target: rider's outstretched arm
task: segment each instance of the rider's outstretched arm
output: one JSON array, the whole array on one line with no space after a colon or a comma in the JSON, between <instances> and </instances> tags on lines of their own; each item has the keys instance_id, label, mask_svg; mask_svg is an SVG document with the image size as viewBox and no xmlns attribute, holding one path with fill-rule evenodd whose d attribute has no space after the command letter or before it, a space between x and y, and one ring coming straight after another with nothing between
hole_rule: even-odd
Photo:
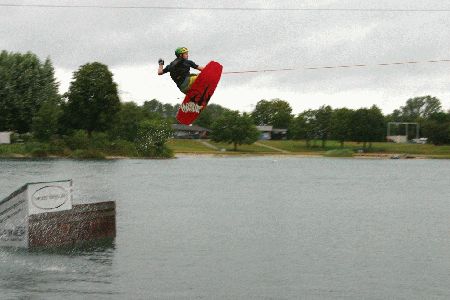
<instances>
[{"instance_id":1,"label":"rider's outstretched arm","mask_svg":"<svg viewBox=\"0 0 450 300\"><path fill-rule=\"evenodd\" d=\"M164 60L160 59L158 61L159 66L158 71L158 75L162 75L164 74L163 72L164 64Z\"/></svg>"}]
</instances>

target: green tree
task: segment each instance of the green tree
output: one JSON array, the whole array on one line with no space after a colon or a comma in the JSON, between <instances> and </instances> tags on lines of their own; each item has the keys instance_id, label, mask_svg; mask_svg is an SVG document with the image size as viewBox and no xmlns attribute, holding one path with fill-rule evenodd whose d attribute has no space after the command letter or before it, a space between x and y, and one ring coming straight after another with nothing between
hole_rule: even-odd
<instances>
[{"instance_id":1,"label":"green tree","mask_svg":"<svg viewBox=\"0 0 450 300\"><path fill-rule=\"evenodd\" d=\"M34 138L35 138L41 141L49 141L51 137L57 133L58 129L59 120L62 115L62 110L59 101L46 100L41 106L38 111L34 116L32 120L32 129Z\"/></svg>"},{"instance_id":2,"label":"green tree","mask_svg":"<svg viewBox=\"0 0 450 300\"><path fill-rule=\"evenodd\" d=\"M111 126L116 114L120 109L120 102L117 89L117 85L113 80L113 74L109 71L107 66L97 62L82 65L74 74L68 93L66 94L67 102L65 106L65 120L69 125L69 129L82 129L86 130L90 136L93 131L107 131Z\"/></svg>"},{"instance_id":3,"label":"green tree","mask_svg":"<svg viewBox=\"0 0 450 300\"><path fill-rule=\"evenodd\" d=\"M351 139L351 121L353 110L345 108L341 108L333 111L331 122L331 131L333 138L339 141L342 147L344 147L344 142Z\"/></svg>"},{"instance_id":4,"label":"green tree","mask_svg":"<svg viewBox=\"0 0 450 300\"><path fill-rule=\"evenodd\" d=\"M428 137L429 141L436 145L450 144L450 112L446 113L442 112L437 112L430 115L428 119L425 122L423 126L423 132L426 137Z\"/></svg>"},{"instance_id":5,"label":"green tree","mask_svg":"<svg viewBox=\"0 0 450 300\"><path fill-rule=\"evenodd\" d=\"M301 117L301 114L297 115L299 116L294 117L288 130L288 139L298 140L303 139L305 139L306 135L306 124L305 119Z\"/></svg>"},{"instance_id":6,"label":"green tree","mask_svg":"<svg viewBox=\"0 0 450 300\"><path fill-rule=\"evenodd\" d=\"M318 135L322 142L322 148L325 148L325 145L328 138L331 132L332 117L333 111L331 107L329 106L325 106L325 105L316 110L315 114L315 118L316 130Z\"/></svg>"},{"instance_id":7,"label":"green tree","mask_svg":"<svg viewBox=\"0 0 450 300\"><path fill-rule=\"evenodd\" d=\"M127 102L125 103L121 103L119 112L116 114L110 130L110 135L115 139L121 139L129 141L134 142L137 136L138 127L140 123L145 119L145 114L142 108L133 102Z\"/></svg>"},{"instance_id":8,"label":"green tree","mask_svg":"<svg viewBox=\"0 0 450 300\"><path fill-rule=\"evenodd\" d=\"M0 130L15 130L20 133L29 132L31 128L33 118L45 101L55 101L61 97L58 94L58 85L54 76L54 69L49 58L43 64L36 55L29 52L25 54L13 53L2 51L0 54Z\"/></svg>"},{"instance_id":9,"label":"green tree","mask_svg":"<svg viewBox=\"0 0 450 300\"><path fill-rule=\"evenodd\" d=\"M164 118L168 120L173 123L173 122L177 122L175 118L178 111L179 105L173 105L169 103L162 103L156 99L153 99L149 101L145 101L143 105L142 104L142 109L145 114L146 118L152 119L159 118Z\"/></svg>"},{"instance_id":10,"label":"green tree","mask_svg":"<svg viewBox=\"0 0 450 300\"><path fill-rule=\"evenodd\" d=\"M62 115L62 109L61 104L62 100L58 92L58 85L55 80L54 68L49 58L48 57L42 66L40 80L40 84L42 88L41 93L42 102L39 108L32 118L32 129L34 137L38 139L38 140L47 141L59 131L59 122Z\"/></svg>"},{"instance_id":11,"label":"green tree","mask_svg":"<svg viewBox=\"0 0 450 300\"><path fill-rule=\"evenodd\" d=\"M164 112L164 105L156 99L153 99L149 101L145 101L142 107L145 113L147 118L153 119L155 118L162 117Z\"/></svg>"},{"instance_id":12,"label":"green tree","mask_svg":"<svg viewBox=\"0 0 450 300\"><path fill-rule=\"evenodd\" d=\"M293 121L290 130L290 134L289 132L290 137L297 140L302 139L306 140L306 146L310 148L310 141L314 139L317 135L316 128L316 114L314 110L306 110L298 115Z\"/></svg>"},{"instance_id":13,"label":"green tree","mask_svg":"<svg viewBox=\"0 0 450 300\"><path fill-rule=\"evenodd\" d=\"M237 111L227 111L219 118L213 123L212 128L211 139L216 142L223 142L233 144L234 148L234 151L237 151L237 146L244 144L251 144L257 141L259 136L259 132L253 122L251 116L246 113L241 114Z\"/></svg>"},{"instance_id":14,"label":"green tree","mask_svg":"<svg viewBox=\"0 0 450 300\"><path fill-rule=\"evenodd\" d=\"M251 115L253 117L255 124L260 125L270 125L276 128L289 128L290 124L292 120L292 109L287 101L279 99L273 99L269 101L265 100L259 101Z\"/></svg>"},{"instance_id":15,"label":"green tree","mask_svg":"<svg viewBox=\"0 0 450 300\"><path fill-rule=\"evenodd\" d=\"M169 138L173 135L173 132L170 124L166 121L162 119L148 119L143 121L139 124L136 141L136 148L141 155L148 157L172 157L173 153L165 144Z\"/></svg>"},{"instance_id":16,"label":"green tree","mask_svg":"<svg viewBox=\"0 0 450 300\"><path fill-rule=\"evenodd\" d=\"M369 149L372 145L372 142L380 140L383 140L384 133L385 127L385 120L380 109L374 105L370 109L364 108L359 109L354 112L351 119L352 136L355 141L363 143L363 148L366 148L367 143L369 143Z\"/></svg>"},{"instance_id":17,"label":"green tree","mask_svg":"<svg viewBox=\"0 0 450 300\"><path fill-rule=\"evenodd\" d=\"M267 125L271 125L272 119L271 117L272 113L272 109L270 101L266 100L261 100L256 104L255 108L251 114L252 117L256 125L260 125L262 126Z\"/></svg>"},{"instance_id":18,"label":"green tree","mask_svg":"<svg viewBox=\"0 0 450 300\"><path fill-rule=\"evenodd\" d=\"M41 68L40 82L39 85L41 89L40 93L42 102L49 101L55 104L59 105L61 101L61 97L58 93L59 84L56 80L54 68L50 58L47 58Z\"/></svg>"},{"instance_id":19,"label":"green tree","mask_svg":"<svg viewBox=\"0 0 450 300\"><path fill-rule=\"evenodd\" d=\"M379 108L375 105L373 105L368 111L368 123L370 127L369 136L368 138L369 142L369 148L373 147L372 146L372 142L385 140L386 128L386 121L384 116L382 113L381 109Z\"/></svg>"},{"instance_id":20,"label":"green tree","mask_svg":"<svg viewBox=\"0 0 450 300\"><path fill-rule=\"evenodd\" d=\"M221 117L225 112L229 111L229 109L228 109L216 104L210 104L205 108L194 123L196 125L206 128L211 128L212 125L214 121Z\"/></svg>"},{"instance_id":21,"label":"green tree","mask_svg":"<svg viewBox=\"0 0 450 300\"><path fill-rule=\"evenodd\" d=\"M292 119L292 109L289 104L288 102L278 99L273 99L272 102L273 113L272 118L272 123L271 125L275 128L288 128Z\"/></svg>"},{"instance_id":22,"label":"green tree","mask_svg":"<svg viewBox=\"0 0 450 300\"><path fill-rule=\"evenodd\" d=\"M172 105L168 103L164 104L163 105L163 117L169 119L170 119L173 121L175 121L175 119L178 109L175 109L175 106Z\"/></svg>"},{"instance_id":23,"label":"green tree","mask_svg":"<svg viewBox=\"0 0 450 300\"><path fill-rule=\"evenodd\" d=\"M442 108L441 103L439 99L428 95L428 96L417 97L408 99L405 105L400 108L401 112L401 118L406 122L419 122L427 118L431 115L437 112L441 112Z\"/></svg>"},{"instance_id":24,"label":"green tree","mask_svg":"<svg viewBox=\"0 0 450 300\"><path fill-rule=\"evenodd\" d=\"M366 143L368 142L368 138L370 129L370 127L367 121L368 119L368 109L366 108L360 108L355 111L351 118L352 138L353 140L359 143L362 142L363 144L363 148L366 148Z\"/></svg>"},{"instance_id":25,"label":"green tree","mask_svg":"<svg viewBox=\"0 0 450 300\"><path fill-rule=\"evenodd\" d=\"M403 122L404 120L403 116L402 115L402 111L399 109L395 109L392 113L386 116L386 121L389 122Z\"/></svg>"}]
</instances>

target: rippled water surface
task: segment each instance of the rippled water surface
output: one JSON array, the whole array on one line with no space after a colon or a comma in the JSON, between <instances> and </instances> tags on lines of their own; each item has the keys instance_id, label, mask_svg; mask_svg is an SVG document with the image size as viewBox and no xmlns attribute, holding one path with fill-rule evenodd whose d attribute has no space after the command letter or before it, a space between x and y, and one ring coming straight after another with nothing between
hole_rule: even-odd
<instances>
[{"instance_id":1,"label":"rippled water surface","mask_svg":"<svg viewBox=\"0 0 450 300\"><path fill-rule=\"evenodd\" d=\"M27 182L74 179L74 202L79 203L113 200L117 203L117 237L112 245L89 249L53 253L20 251L0 248L0 299L284 299L450 299L450 161L444 160L372 160L312 158L248 157L231 158L209 157L183 157L173 160L123 160L102 162L61 160L0 160L0 200Z\"/></svg>"}]
</instances>

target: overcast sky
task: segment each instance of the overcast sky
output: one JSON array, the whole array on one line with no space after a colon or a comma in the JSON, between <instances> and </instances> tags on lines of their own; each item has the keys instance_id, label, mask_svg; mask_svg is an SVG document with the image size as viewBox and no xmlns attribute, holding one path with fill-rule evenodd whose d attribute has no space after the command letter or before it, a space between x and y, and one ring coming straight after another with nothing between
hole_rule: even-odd
<instances>
[{"instance_id":1,"label":"overcast sky","mask_svg":"<svg viewBox=\"0 0 450 300\"><path fill-rule=\"evenodd\" d=\"M237 10L214 10L64 8L0 7L0 49L15 52L31 51L43 59L49 56L55 67L61 92L65 92L70 84L72 73L85 63L97 61L108 65L118 83L122 101L133 101L139 104L155 98L164 103L178 104L184 96L168 76L157 76L157 61L160 56L167 62L173 61L175 47L184 46L190 48L190 59L200 65L206 65L211 59L222 63L225 71L297 68L297 71L288 71L223 75L215 94L210 102L241 111L251 111L259 100L280 98L289 102L295 113L324 105L353 108L368 107L376 103L386 114L405 104L407 99L418 96L431 95L440 99L445 109L450 109L450 62L386 66L374 66L380 63L450 59L450 12L321 11ZM193 7L294 8L426 9L450 9L450 4L445 1L384 0L372 1L321 0L307 1L140 1L56 0L26 1L0 0L0 4L30 4ZM309 70L304 67L335 66L344 64L366 64L370 67Z\"/></svg>"}]
</instances>

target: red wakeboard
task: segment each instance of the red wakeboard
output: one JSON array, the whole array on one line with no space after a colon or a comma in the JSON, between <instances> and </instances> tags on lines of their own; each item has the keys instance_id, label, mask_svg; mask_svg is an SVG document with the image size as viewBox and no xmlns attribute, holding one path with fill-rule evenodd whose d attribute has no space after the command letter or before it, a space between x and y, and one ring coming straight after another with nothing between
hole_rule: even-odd
<instances>
[{"instance_id":1,"label":"red wakeboard","mask_svg":"<svg viewBox=\"0 0 450 300\"><path fill-rule=\"evenodd\" d=\"M222 65L214 61L210 61L200 73L188 91L179 109L176 117L179 123L187 125L192 124L198 117L203 110L204 110L213 94L221 77L222 71Z\"/></svg>"}]
</instances>

